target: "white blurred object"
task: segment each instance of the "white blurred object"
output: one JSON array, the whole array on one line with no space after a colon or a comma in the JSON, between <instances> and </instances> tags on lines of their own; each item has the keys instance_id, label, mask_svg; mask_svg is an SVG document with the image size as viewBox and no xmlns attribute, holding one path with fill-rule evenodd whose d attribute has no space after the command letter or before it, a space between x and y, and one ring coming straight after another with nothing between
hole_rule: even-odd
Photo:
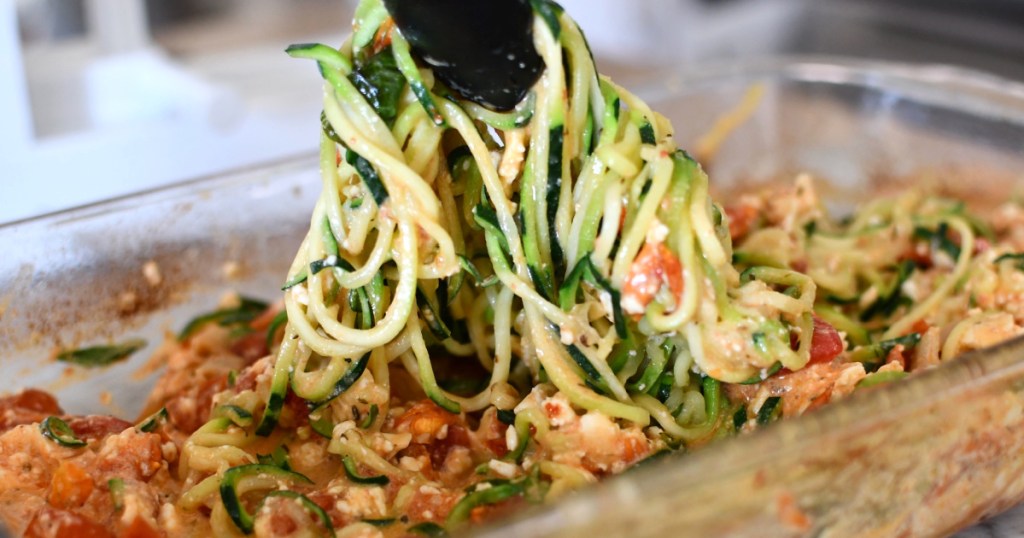
<instances>
[{"instance_id":1,"label":"white blurred object","mask_svg":"<svg viewBox=\"0 0 1024 538\"><path fill-rule=\"evenodd\" d=\"M4 148L0 155L22 151L30 142L32 135L31 117L29 113L27 90L19 45L17 12L13 3L8 2L0 6L0 81L7 81L0 84L0 115L3 119L3 126L0 130L0 147Z\"/></svg>"},{"instance_id":2,"label":"white blurred object","mask_svg":"<svg viewBox=\"0 0 1024 538\"><path fill-rule=\"evenodd\" d=\"M205 49L202 55L173 58L154 44L148 33L143 0L85 0L86 37L57 40L41 31L42 39L30 39L23 49L19 39L17 3L0 0L0 137L0 223L148 189L315 150L318 139L315 117L320 111L321 79L311 64L290 59L282 51L289 41L270 39L268 44ZM21 8L32 8L34 17L54 4L22 0ZM325 40L339 40L343 30Z\"/></svg>"},{"instance_id":3,"label":"white blurred object","mask_svg":"<svg viewBox=\"0 0 1024 538\"><path fill-rule=\"evenodd\" d=\"M596 56L634 65L653 67L686 61L743 56L779 48L794 20L799 16L805 0L776 0L705 2L677 0L562 0L562 4L581 26Z\"/></svg>"},{"instance_id":4,"label":"white blurred object","mask_svg":"<svg viewBox=\"0 0 1024 538\"><path fill-rule=\"evenodd\" d=\"M124 52L130 52L147 46L150 40L147 27L145 7L140 0L85 0L88 27L100 50L105 54Z\"/></svg>"},{"instance_id":5,"label":"white blurred object","mask_svg":"<svg viewBox=\"0 0 1024 538\"><path fill-rule=\"evenodd\" d=\"M178 66L157 49L144 49L100 58L91 63L84 72L84 86L90 120L95 127L100 128L131 122L161 120L173 120L188 117L205 122L215 131L225 131L238 123L244 112L239 96L229 89L208 82Z\"/></svg>"},{"instance_id":6,"label":"white blurred object","mask_svg":"<svg viewBox=\"0 0 1024 538\"><path fill-rule=\"evenodd\" d=\"M124 123L177 118L191 116L204 120L217 130L223 130L239 119L243 112L237 95L225 88L206 82L170 59L161 51L151 46L143 3L138 0L85 0L87 21L97 57L86 65L83 75L84 88L88 117L93 127L102 128Z\"/></svg>"}]
</instances>

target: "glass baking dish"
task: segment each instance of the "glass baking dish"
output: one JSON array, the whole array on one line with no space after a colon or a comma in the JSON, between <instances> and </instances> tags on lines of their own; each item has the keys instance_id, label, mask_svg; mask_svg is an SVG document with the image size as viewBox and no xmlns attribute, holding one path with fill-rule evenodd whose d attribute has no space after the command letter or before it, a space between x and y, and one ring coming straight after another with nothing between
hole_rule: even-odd
<instances>
[{"instance_id":1,"label":"glass baking dish","mask_svg":"<svg viewBox=\"0 0 1024 538\"><path fill-rule=\"evenodd\" d=\"M477 532L490 536L637 536L942 535L999 512L1024 497L1024 342L1018 339L987 351L969 355L900 383L863 393L800 418L690 454L673 454L544 507L535 508ZM129 417L139 412L156 374L147 364L148 353L195 314L210 310L227 290L275 300L320 189L316 159L313 155L1 226L0 229L0 374L5 392L31 386L52 390L71 413L111 413ZM922 174L976 191L1005 193L1024 172L1024 86L961 70L823 59L791 58L656 75L637 92L673 121L681 147L691 147L719 114L734 107L752 83L763 83L764 97L754 116L727 140L709 166L715 187L722 191L806 170L830 184L838 207L902 177ZM51 360L57 348L115 341L138 335L150 344L127 361L95 372L72 368Z\"/></svg>"}]
</instances>

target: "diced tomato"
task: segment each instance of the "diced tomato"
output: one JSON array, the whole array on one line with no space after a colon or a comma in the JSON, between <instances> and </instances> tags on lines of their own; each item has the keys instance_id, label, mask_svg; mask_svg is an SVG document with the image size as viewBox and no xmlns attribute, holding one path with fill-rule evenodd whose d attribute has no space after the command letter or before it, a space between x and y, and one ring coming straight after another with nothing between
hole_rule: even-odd
<instances>
[{"instance_id":1,"label":"diced tomato","mask_svg":"<svg viewBox=\"0 0 1024 538\"><path fill-rule=\"evenodd\" d=\"M621 452L623 456L623 461L628 462L631 464L638 460L648 456L650 452L650 446L636 437L625 437L617 440L621 447Z\"/></svg>"},{"instance_id":2,"label":"diced tomato","mask_svg":"<svg viewBox=\"0 0 1024 538\"><path fill-rule=\"evenodd\" d=\"M45 505L35 515L30 522L25 532L25 538L60 538L64 537L87 538L113 538L113 534L101 525L87 518L71 512L50 507Z\"/></svg>"},{"instance_id":3,"label":"diced tomato","mask_svg":"<svg viewBox=\"0 0 1024 538\"><path fill-rule=\"evenodd\" d=\"M683 275L681 263L664 244L659 244L659 255L661 259L663 276L667 278L670 290L676 298L680 298L683 293Z\"/></svg>"},{"instance_id":4,"label":"diced tomato","mask_svg":"<svg viewBox=\"0 0 1024 538\"><path fill-rule=\"evenodd\" d=\"M130 422L111 416L103 415L87 415L89 416L74 417L67 420L68 425L75 433L79 437L83 439L101 439L109 435L119 433L133 426Z\"/></svg>"},{"instance_id":5,"label":"diced tomato","mask_svg":"<svg viewBox=\"0 0 1024 538\"><path fill-rule=\"evenodd\" d=\"M35 389L27 389L17 394L0 398L0 433L18 425L38 422L51 415L63 415L63 411L53 396L43 391Z\"/></svg>"},{"instance_id":6,"label":"diced tomato","mask_svg":"<svg viewBox=\"0 0 1024 538\"><path fill-rule=\"evenodd\" d=\"M899 363L901 370L905 371L907 367L907 359L904 354L905 348L902 344L898 344L890 350L885 359L885 363L887 364L895 362Z\"/></svg>"},{"instance_id":7,"label":"diced tomato","mask_svg":"<svg viewBox=\"0 0 1024 538\"><path fill-rule=\"evenodd\" d=\"M53 506L59 508L77 508L84 504L94 489L94 482L84 468L70 461L61 461L53 475L47 500Z\"/></svg>"},{"instance_id":8,"label":"diced tomato","mask_svg":"<svg viewBox=\"0 0 1024 538\"><path fill-rule=\"evenodd\" d=\"M378 53L388 47L391 43L391 34L394 24L393 20L389 17L381 24L374 38L373 45L373 50L374 54Z\"/></svg>"},{"instance_id":9,"label":"diced tomato","mask_svg":"<svg viewBox=\"0 0 1024 538\"><path fill-rule=\"evenodd\" d=\"M414 404L395 420L395 431L407 431L413 435L414 441L421 440L429 440L437 436L440 429L447 424L453 425L457 422L458 416L447 412L430 400L422 400Z\"/></svg>"},{"instance_id":10,"label":"diced tomato","mask_svg":"<svg viewBox=\"0 0 1024 538\"><path fill-rule=\"evenodd\" d=\"M414 457L429 456L431 471L441 471L450 453L457 447L469 448L472 443L469 433L468 427L460 416L447 412L430 400L422 400L414 404L395 420L395 430L412 434L412 444L402 454Z\"/></svg>"},{"instance_id":11,"label":"diced tomato","mask_svg":"<svg viewBox=\"0 0 1024 538\"><path fill-rule=\"evenodd\" d=\"M724 208L728 221L729 231L733 241L737 241L747 235L753 227L759 216L759 212L757 208L752 205L741 203L741 204L730 206Z\"/></svg>"},{"instance_id":12,"label":"diced tomato","mask_svg":"<svg viewBox=\"0 0 1024 538\"><path fill-rule=\"evenodd\" d=\"M825 321L814 315L814 327L811 344L809 364L821 363L830 361L844 351L843 341L835 328Z\"/></svg>"},{"instance_id":13,"label":"diced tomato","mask_svg":"<svg viewBox=\"0 0 1024 538\"><path fill-rule=\"evenodd\" d=\"M470 447L471 441L466 428L460 425L453 425L448 428L446 436L442 439L438 439L429 445L429 451L433 469L441 470L451 451L457 446L466 447Z\"/></svg>"},{"instance_id":14,"label":"diced tomato","mask_svg":"<svg viewBox=\"0 0 1024 538\"><path fill-rule=\"evenodd\" d=\"M623 298L630 307L627 311L632 314L640 314L637 308L644 309L652 300L663 284L667 282L674 296L678 298L682 296L684 285L683 281L682 266L671 250L662 243L656 243L646 242L630 268L622 288Z\"/></svg>"},{"instance_id":15,"label":"diced tomato","mask_svg":"<svg viewBox=\"0 0 1024 538\"><path fill-rule=\"evenodd\" d=\"M5 409L11 407L34 411L41 413L56 414L63 414L56 399L48 393L37 389L30 388L24 390L18 394L0 399L0 409Z\"/></svg>"},{"instance_id":16,"label":"diced tomato","mask_svg":"<svg viewBox=\"0 0 1024 538\"><path fill-rule=\"evenodd\" d=\"M506 439L506 431L509 426L499 420L493 411L489 411L484 415L476 432L478 437L482 440L484 445L498 458L504 457L508 453L508 449Z\"/></svg>"},{"instance_id":17,"label":"diced tomato","mask_svg":"<svg viewBox=\"0 0 1024 538\"><path fill-rule=\"evenodd\" d=\"M102 450L94 464L102 477L112 475L139 480L144 480L152 476L162 467L164 458L159 434L138 432L134 429L130 429L110 438L105 441L106 447L114 450Z\"/></svg>"}]
</instances>

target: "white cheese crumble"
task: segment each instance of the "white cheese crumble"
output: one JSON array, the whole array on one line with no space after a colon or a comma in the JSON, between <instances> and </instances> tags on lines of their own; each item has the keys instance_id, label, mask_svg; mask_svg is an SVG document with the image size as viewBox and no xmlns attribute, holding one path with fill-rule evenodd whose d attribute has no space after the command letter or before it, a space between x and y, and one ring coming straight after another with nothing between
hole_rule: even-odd
<instances>
[{"instance_id":1,"label":"white cheese crumble","mask_svg":"<svg viewBox=\"0 0 1024 538\"><path fill-rule=\"evenodd\" d=\"M509 451L513 451L517 448L519 443L518 434L514 427L510 427L506 429L505 437L506 439L506 446Z\"/></svg>"},{"instance_id":2,"label":"white cheese crumble","mask_svg":"<svg viewBox=\"0 0 1024 538\"><path fill-rule=\"evenodd\" d=\"M516 465L510 462L507 462L494 459L489 461L488 466L494 473L505 478L511 478L515 476L518 469Z\"/></svg>"},{"instance_id":3,"label":"white cheese crumble","mask_svg":"<svg viewBox=\"0 0 1024 538\"><path fill-rule=\"evenodd\" d=\"M656 244L664 242L669 233L669 228L656 217L655 217L646 234L646 241L649 243Z\"/></svg>"}]
</instances>

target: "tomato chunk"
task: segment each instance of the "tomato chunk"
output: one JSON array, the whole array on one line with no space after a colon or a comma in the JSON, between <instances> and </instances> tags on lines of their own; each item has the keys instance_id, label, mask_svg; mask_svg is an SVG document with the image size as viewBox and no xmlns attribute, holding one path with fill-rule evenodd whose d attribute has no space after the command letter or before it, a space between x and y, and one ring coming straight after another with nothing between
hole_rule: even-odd
<instances>
[{"instance_id":1,"label":"tomato chunk","mask_svg":"<svg viewBox=\"0 0 1024 538\"><path fill-rule=\"evenodd\" d=\"M67 420L68 425L75 433L79 437L83 439L101 439L109 435L120 433L129 428L132 427L132 423L126 421L112 416L104 415L86 415L88 416L73 417Z\"/></svg>"},{"instance_id":2,"label":"tomato chunk","mask_svg":"<svg viewBox=\"0 0 1024 538\"><path fill-rule=\"evenodd\" d=\"M816 316L814 316L814 327L811 344L809 364L821 363L830 361L841 353L844 349L843 341L838 332L832 325Z\"/></svg>"},{"instance_id":3,"label":"tomato chunk","mask_svg":"<svg viewBox=\"0 0 1024 538\"><path fill-rule=\"evenodd\" d=\"M35 389L27 389L17 394L0 398L0 433L19 425L38 422L50 415L62 415L63 411L53 396L43 391Z\"/></svg>"},{"instance_id":4,"label":"tomato chunk","mask_svg":"<svg viewBox=\"0 0 1024 538\"><path fill-rule=\"evenodd\" d=\"M457 424L458 416L447 412L430 400L423 400L413 404L401 415L395 419L395 431L410 432L416 442L429 442L438 435L443 426Z\"/></svg>"},{"instance_id":5,"label":"tomato chunk","mask_svg":"<svg viewBox=\"0 0 1024 538\"><path fill-rule=\"evenodd\" d=\"M72 462L64 460L60 463L52 478L48 498L48 502L55 507L62 508L77 508L84 504L94 489L94 482L84 468Z\"/></svg>"},{"instance_id":6,"label":"tomato chunk","mask_svg":"<svg viewBox=\"0 0 1024 538\"><path fill-rule=\"evenodd\" d=\"M683 280L682 265L669 248L662 243L646 242L634 261L625 279L622 289L623 294L622 307L627 313L636 315L643 314L647 306L654 298L663 285L667 283L673 295L679 299L682 295L684 285Z\"/></svg>"},{"instance_id":7,"label":"tomato chunk","mask_svg":"<svg viewBox=\"0 0 1024 538\"><path fill-rule=\"evenodd\" d=\"M757 208L749 204L740 203L732 206L727 206L724 208L727 218L730 235L734 241L738 241L748 234L754 226L759 216L759 212Z\"/></svg>"}]
</instances>

